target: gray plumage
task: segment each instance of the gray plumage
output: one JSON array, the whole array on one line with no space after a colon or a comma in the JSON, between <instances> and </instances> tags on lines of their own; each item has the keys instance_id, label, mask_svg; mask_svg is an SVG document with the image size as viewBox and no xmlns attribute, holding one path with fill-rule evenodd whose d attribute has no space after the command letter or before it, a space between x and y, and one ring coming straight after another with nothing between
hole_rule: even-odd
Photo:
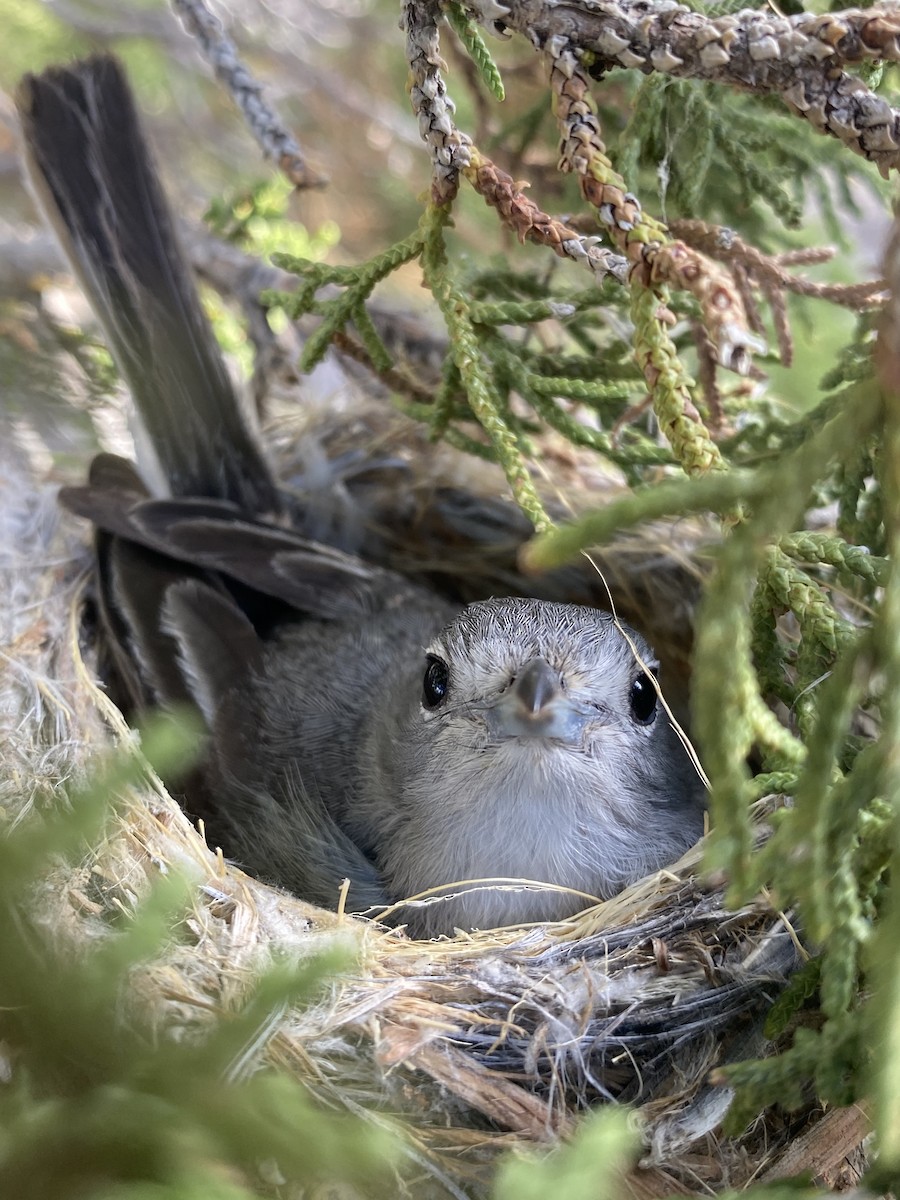
<instances>
[{"instance_id":1,"label":"gray plumage","mask_svg":"<svg viewBox=\"0 0 900 1200\"><path fill-rule=\"evenodd\" d=\"M654 655L642 638L597 610L525 599L493 598L463 608L376 566L305 539L280 514L289 511L237 404L182 260L121 70L105 56L27 79L19 103L35 186L110 337L177 498L153 500L129 463L100 455L84 488L64 489L63 501L98 527L98 597L116 676L132 703L193 701L210 729L203 769L189 802L208 817L213 833L244 866L319 903L334 906L346 876L352 910L376 909L437 888L452 898L400 906L392 916L418 935L564 917L677 858L702 833L702 794L698 779L632 647L652 672ZM501 877L532 880L543 887L505 887L461 882ZM211 384L198 381L211 359Z\"/></svg>"}]
</instances>

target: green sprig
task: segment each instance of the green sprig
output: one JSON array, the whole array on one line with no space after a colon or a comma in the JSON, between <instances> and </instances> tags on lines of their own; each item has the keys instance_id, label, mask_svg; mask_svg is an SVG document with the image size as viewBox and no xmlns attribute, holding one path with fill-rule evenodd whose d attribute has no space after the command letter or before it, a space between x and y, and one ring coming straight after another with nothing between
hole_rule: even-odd
<instances>
[{"instance_id":1,"label":"green sprig","mask_svg":"<svg viewBox=\"0 0 900 1200\"><path fill-rule=\"evenodd\" d=\"M585 301L573 302L561 299L543 299L532 301L507 301L500 303L475 302L470 304L470 318L474 324L497 325L519 325L538 322L551 319L560 320L568 319L585 306Z\"/></svg>"},{"instance_id":2,"label":"green sprig","mask_svg":"<svg viewBox=\"0 0 900 1200\"><path fill-rule=\"evenodd\" d=\"M450 217L448 207L431 205L422 220L422 267L425 280L432 292L445 320L450 338L451 352L471 407L490 440L515 498L539 532L552 526L531 478L516 435L502 412L503 405L485 363L471 318L467 298L451 279L448 269L443 233Z\"/></svg>"},{"instance_id":3,"label":"green sprig","mask_svg":"<svg viewBox=\"0 0 900 1200\"><path fill-rule=\"evenodd\" d=\"M303 282L296 293L269 291L263 294L263 303L283 307L290 317L295 320L311 311L317 311L322 317L321 324L308 339L301 355L300 370L310 372L324 357L335 335L343 331L349 322L354 323L367 350L381 368L386 369L392 365L392 361L365 311L364 305L377 284L404 264L418 257L422 250L422 234L418 231L394 244L378 255L357 267L336 267L286 255L278 255L276 265L299 276ZM315 299L317 291L329 283L345 289L338 297L319 302Z\"/></svg>"},{"instance_id":4,"label":"green sprig","mask_svg":"<svg viewBox=\"0 0 900 1200\"><path fill-rule=\"evenodd\" d=\"M886 580L889 566L888 559L870 553L867 547L852 544L837 536L817 531L798 531L782 539L781 548L788 556L813 566L832 567L846 580L859 579L872 588L882 586Z\"/></svg>"},{"instance_id":5,"label":"green sprig","mask_svg":"<svg viewBox=\"0 0 900 1200\"><path fill-rule=\"evenodd\" d=\"M816 995L821 975L821 958L817 957L810 960L792 976L787 985L773 1004L767 1016L764 1031L766 1037L773 1040L785 1033L799 1009Z\"/></svg>"},{"instance_id":6,"label":"green sprig","mask_svg":"<svg viewBox=\"0 0 900 1200\"><path fill-rule=\"evenodd\" d=\"M586 549L600 545L619 532L643 523L674 515L681 516L711 512L723 514L743 502L750 503L764 492L769 483L768 479L747 471L732 470L692 479L669 480L619 497L601 509L591 511L574 522L563 525L534 539L523 548L519 558L526 570L541 571L564 565Z\"/></svg>"},{"instance_id":7,"label":"green sprig","mask_svg":"<svg viewBox=\"0 0 900 1200\"><path fill-rule=\"evenodd\" d=\"M462 42L476 67L482 80L492 96L501 103L505 98L505 90L500 73L474 20L467 14L463 5L453 0L444 5L444 12L448 22Z\"/></svg>"},{"instance_id":8,"label":"green sprig","mask_svg":"<svg viewBox=\"0 0 900 1200\"><path fill-rule=\"evenodd\" d=\"M579 379L562 376L545 376L529 371L527 385L532 393L543 396L559 396L596 405L604 402L626 400L636 395L641 387L640 381L604 382L591 379Z\"/></svg>"},{"instance_id":9,"label":"green sprig","mask_svg":"<svg viewBox=\"0 0 900 1200\"><path fill-rule=\"evenodd\" d=\"M363 302L359 302L352 310L352 320L375 371L388 371L393 364L392 358L384 344Z\"/></svg>"},{"instance_id":10,"label":"green sprig","mask_svg":"<svg viewBox=\"0 0 900 1200\"><path fill-rule=\"evenodd\" d=\"M649 386L656 415L677 460L688 475L699 475L724 466L720 451L710 437L706 427L696 414L691 393L692 385L675 348L658 315L660 305L666 296L635 282L632 288L631 313L635 328L634 351Z\"/></svg>"}]
</instances>

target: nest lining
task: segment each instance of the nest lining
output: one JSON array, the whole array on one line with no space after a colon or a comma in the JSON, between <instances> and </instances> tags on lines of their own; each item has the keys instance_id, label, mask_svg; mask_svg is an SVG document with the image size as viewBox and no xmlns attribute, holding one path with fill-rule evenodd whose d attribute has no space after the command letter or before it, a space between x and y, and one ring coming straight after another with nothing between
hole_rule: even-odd
<instances>
[{"instance_id":1,"label":"nest lining","mask_svg":"<svg viewBox=\"0 0 900 1200\"><path fill-rule=\"evenodd\" d=\"M647 1152L631 1183L640 1195L743 1186L790 1145L793 1126L760 1122L741 1138L721 1139L715 1134L730 1100L728 1089L709 1086L709 1071L720 1062L762 1053L761 1019L798 962L797 942L786 920L761 901L735 912L725 909L722 890L697 878L700 851L576 918L555 925L474 934L432 943L414 943L365 921L324 911L249 878L212 851L157 780L150 780L127 794L107 838L76 868L57 868L41 895L41 918L67 953L108 934L110 919L134 910L155 878L177 869L194 881L183 937L159 960L134 972L128 999L167 1036L200 1037L217 1015L243 1007L261 970L276 956L304 957L335 943L351 946L359 964L310 1007L275 1016L243 1069L275 1064L299 1076L320 1099L383 1121L403 1116L410 1155L426 1169L439 1195L481 1193L499 1152L519 1143L551 1144L571 1132L575 1113L586 1104L612 1100L637 1104ZM86 532L55 511L52 492L24 478L25 464L10 457L2 517L12 551L5 653L15 665L3 686L7 816L18 821L40 796L71 775L86 771L99 750L131 736L122 718L96 683L92 648L82 644L78 615L88 559ZM646 545L643 561L633 540L603 557L619 607L657 601L642 623L659 642L659 629L690 611L689 596L672 603L672 580L696 579L696 569L683 572L684 552L666 558L664 542ZM382 558L397 560L400 534L420 540L404 550L411 557L449 523L439 497L459 505L458 476L429 508L424 486L391 490L363 470L359 489L391 540L376 538ZM514 580L515 512L483 497L501 531L497 553L478 553L460 535L457 559L477 564L464 581L474 591L496 576ZM585 576L569 571L550 586L583 592ZM434 479L437 450L416 480ZM644 573L648 555L666 570ZM368 443L382 449L391 432Z\"/></svg>"}]
</instances>

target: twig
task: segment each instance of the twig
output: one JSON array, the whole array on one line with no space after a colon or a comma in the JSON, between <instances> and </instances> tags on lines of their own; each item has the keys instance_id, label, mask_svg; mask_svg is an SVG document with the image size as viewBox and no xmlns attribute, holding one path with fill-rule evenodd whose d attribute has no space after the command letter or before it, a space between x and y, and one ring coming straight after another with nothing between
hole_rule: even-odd
<instances>
[{"instance_id":1,"label":"twig","mask_svg":"<svg viewBox=\"0 0 900 1200\"><path fill-rule=\"evenodd\" d=\"M440 11L435 0L405 0L402 25L406 33L407 60L410 67L410 100L419 125L420 134L432 153L432 200L437 207L452 202L458 190L460 173L471 162L471 139L456 128L453 118L455 105L447 93L441 70L442 63L438 27Z\"/></svg>"},{"instance_id":2,"label":"twig","mask_svg":"<svg viewBox=\"0 0 900 1200\"><path fill-rule=\"evenodd\" d=\"M818 283L791 273L786 267L819 263L830 260L834 253L833 249L818 247L772 255L767 255L745 241L732 230L697 220L672 221L671 231L688 243L711 257L730 264L739 264L759 283L766 283L776 289L830 301L854 310L878 307L884 303L886 284L882 278L855 284Z\"/></svg>"},{"instance_id":3,"label":"twig","mask_svg":"<svg viewBox=\"0 0 900 1200\"><path fill-rule=\"evenodd\" d=\"M434 390L423 386L406 371L395 365L390 367L378 368L373 362L371 356L362 344L344 330L333 334L332 343L339 352L363 366L385 385L390 390L408 398L418 404L434 404Z\"/></svg>"},{"instance_id":4,"label":"twig","mask_svg":"<svg viewBox=\"0 0 900 1200\"><path fill-rule=\"evenodd\" d=\"M698 358L698 370L699 382L706 404L710 427L714 434L721 435L724 429L724 414L721 394L717 381L715 348L702 321L691 321L691 332Z\"/></svg>"},{"instance_id":5,"label":"twig","mask_svg":"<svg viewBox=\"0 0 900 1200\"><path fill-rule=\"evenodd\" d=\"M585 200L594 207L612 239L630 261L632 281L649 288L667 284L692 293L700 305L708 332L716 347L719 362L743 374L750 368L750 351L762 348L758 337L750 331L738 290L729 275L685 243L671 240L665 226L644 214L637 198L627 191L627 185L608 159L586 73L568 42L549 48L550 78L561 135L560 169L577 174Z\"/></svg>"},{"instance_id":6,"label":"twig","mask_svg":"<svg viewBox=\"0 0 900 1200\"><path fill-rule=\"evenodd\" d=\"M569 258L591 270L598 283L610 276L623 283L627 277L629 265L625 257L613 253L601 245L598 237L586 237L541 210L521 189L508 174L474 148L470 147L470 164L465 171L466 178L489 205L496 210L507 227L514 231L521 241L527 240L546 246L559 256Z\"/></svg>"},{"instance_id":7,"label":"twig","mask_svg":"<svg viewBox=\"0 0 900 1200\"><path fill-rule=\"evenodd\" d=\"M217 78L231 93L244 116L253 135L266 157L273 159L290 182L299 189L323 186L328 180L307 164L298 143L275 112L262 98L262 88L238 57L234 44L226 34L220 21L206 6L203 0L171 0L173 9L182 21L188 33L196 40L203 55L212 67Z\"/></svg>"}]
</instances>

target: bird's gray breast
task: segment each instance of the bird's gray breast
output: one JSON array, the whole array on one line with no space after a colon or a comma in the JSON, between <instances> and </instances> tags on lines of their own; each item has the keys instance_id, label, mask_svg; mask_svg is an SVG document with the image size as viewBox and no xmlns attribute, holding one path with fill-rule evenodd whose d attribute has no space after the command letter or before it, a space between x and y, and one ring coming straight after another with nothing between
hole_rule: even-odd
<instances>
[{"instance_id":1,"label":"bird's gray breast","mask_svg":"<svg viewBox=\"0 0 900 1200\"><path fill-rule=\"evenodd\" d=\"M393 894L410 897L438 885L493 878L529 880L550 886L523 891L506 885L466 884L453 902L412 911L411 924L417 931L436 932L519 922L561 919L589 905L591 897L604 898L679 857L702 833L702 810L677 769L670 773L657 738L619 739L593 754L554 739L510 738L497 744L489 738L448 736L442 746L440 737L433 738L428 755L406 761L396 832L383 867Z\"/></svg>"}]
</instances>

